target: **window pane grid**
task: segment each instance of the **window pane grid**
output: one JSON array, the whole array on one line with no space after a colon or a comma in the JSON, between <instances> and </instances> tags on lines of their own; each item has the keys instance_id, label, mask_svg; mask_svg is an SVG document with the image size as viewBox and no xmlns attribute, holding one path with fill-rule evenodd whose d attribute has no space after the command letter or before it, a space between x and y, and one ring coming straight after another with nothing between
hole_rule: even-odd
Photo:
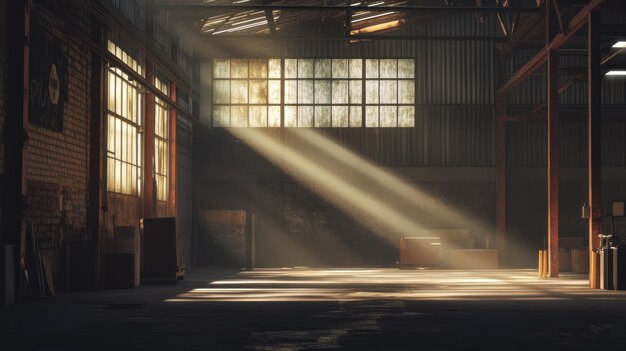
<instances>
[{"instance_id":1,"label":"window pane grid","mask_svg":"<svg viewBox=\"0 0 626 351\"><path fill-rule=\"evenodd\" d=\"M415 94L414 67L415 61L411 59L221 59L213 61L213 126L220 127L414 127Z\"/></svg>"},{"instance_id":2,"label":"window pane grid","mask_svg":"<svg viewBox=\"0 0 626 351\"><path fill-rule=\"evenodd\" d=\"M107 191L139 196L141 192L141 184L142 144L141 140L142 112L142 102L137 82L131 81L127 75L117 68L111 66L107 68L107 148ZM136 71L141 74L142 68L138 61L115 44L109 40L108 49L119 58Z\"/></svg>"},{"instance_id":3,"label":"window pane grid","mask_svg":"<svg viewBox=\"0 0 626 351\"><path fill-rule=\"evenodd\" d=\"M155 96L154 125L154 155L153 176L156 182L156 189L154 189L158 201L166 201L168 194L168 182L169 158L168 149L169 145L168 141L169 135L169 112L168 105L162 100ZM154 83L157 88L166 95L169 95L169 81L163 76L159 72L155 72L155 76Z\"/></svg>"}]
</instances>

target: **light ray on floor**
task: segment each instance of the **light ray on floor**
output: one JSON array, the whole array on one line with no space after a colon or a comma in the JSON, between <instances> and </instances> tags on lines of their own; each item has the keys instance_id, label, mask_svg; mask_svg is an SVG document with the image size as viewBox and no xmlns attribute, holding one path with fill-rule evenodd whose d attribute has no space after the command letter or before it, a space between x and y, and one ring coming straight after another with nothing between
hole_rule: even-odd
<instances>
[{"instance_id":1,"label":"light ray on floor","mask_svg":"<svg viewBox=\"0 0 626 351\"><path fill-rule=\"evenodd\" d=\"M530 301L543 300L605 300L626 301L626 293L622 291L601 291L588 288L586 276L569 274L557 280L548 280L538 279L534 270L479 270L473 271L449 270L352 269L348 270L316 269L264 269L250 272L243 272L226 279L214 281L201 288L196 288L167 300L169 302L253 302L300 301L351 301L374 300L460 300L488 301L495 300L526 300Z\"/></svg>"}]
</instances>

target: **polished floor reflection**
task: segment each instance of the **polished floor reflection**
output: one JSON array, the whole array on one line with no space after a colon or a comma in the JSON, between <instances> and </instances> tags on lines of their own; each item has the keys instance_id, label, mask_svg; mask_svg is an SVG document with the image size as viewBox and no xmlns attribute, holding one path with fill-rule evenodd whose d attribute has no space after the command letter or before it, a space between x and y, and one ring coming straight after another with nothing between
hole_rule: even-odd
<instances>
[{"instance_id":1,"label":"polished floor reflection","mask_svg":"<svg viewBox=\"0 0 626 351\"><path fill-rule=\"evenodd\" d=\"M626 300L626 293L603 291L589 289L587 277L582 275L564 274L558 279L539 279L535 270L478 270L472 271L450 270L400 270L391 268L381 269L326 269L286 268L284 269L261 269L237 273L227 278L212 281L201 287L194 288L165 301L172 302L300 301L353 301L374 299L423 300L526 300L607 299Z\"/></svg>"},{"instance_id":2,"label":"polished floor reflection","mask_svg":"<svg viewBox=\"0 0 626 351\"><path fill-rule=\"evenodd\" d=\"M444 270L351 269L322 269L290 268L247 271L194 271L176 285L147 286L126 290L112 290L58 295L0 310L0 336L12 350L248 350L271 351L328 350L551 350L572 350L623 349L626 344L626 292L587 289L584 276L565 275L559 279L541 280L530 270L464 271Z\"/></svg>"}]
</instances>

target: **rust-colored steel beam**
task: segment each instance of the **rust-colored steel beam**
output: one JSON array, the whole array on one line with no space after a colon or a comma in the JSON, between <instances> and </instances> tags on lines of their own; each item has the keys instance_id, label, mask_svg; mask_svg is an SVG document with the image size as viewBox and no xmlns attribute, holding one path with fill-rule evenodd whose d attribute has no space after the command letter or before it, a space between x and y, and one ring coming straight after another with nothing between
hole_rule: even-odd
<instances>
[{"instance_id":1,"label":"rust-colored steel beam","mask_svg":"<svg viewBox=\"0 0 626 351\"><path fill-rule=\"evenodd\" d=\"M546 107L546 103L538 105L529 113L525 114L512 115L508 115L504 118L506 122L517 122L535 119L541 118L545 115L541 111ZM577 79L570 79L569 81L559 87L558 94L560 95L570 87L576 83Z\"/></svg>"},{"instance_id":2,"label":"rust-colored steel beam","mask_svg":"<svg viewBox=\"0 0 626 351\"><path fill-rule=\"evenodd\" d=\"M506 111L506 100L504 96L496 97L496 179L495 183L496 203L496 243L500 259L503 258L506 248L506 239L505 235L506 229L506 125L505 121Z\"/></svg>"},{"instance_id":3,"label":"rust-colored steel beam","mask_svg":"<svg viewBox=\"0 0 626 351\"><path fill-rule=\"evenodd\" d=\"M559 271L558 243L559 235L559 204L558 200L559 194L559 183L558 179L559 163L558 158L559 154L558 147L558 96L559 78L557 73L558 65L558 56L551 50L548 60L548 116L547 120L548 154L548 238L549 272L550 277L559 277Z\"/></svg>"},{"instance_id":4,"label":"rust-colored steel beam","mask_svg":"<svg viewBox=\"0 0 626 351\"><path fill-rule=\"evenodd\" d=\"M501 55L508 55L527 38L527 37L543 27L541 24L545 19L545 12L539 12L530 16L510 37L506 42L502 43L500 49Z\"/></svg>"},{"instance_id":5,"label":"rust-colored steel beam","mask_svg":"<svg viewBox=\"0 0 626 351\"><path fill-rule=\"evenodd\" d=\"M167 208L168 216L176 216L176 145L177 109L170 109L169 120L169 163ZM177 87L175 83L170 83L170 96L172 100L176 101L177 97Z\"/></svg>"},{"instance_id":6,"label":"rust-colored steel beam","mask_svg":"<svg viewBox=\"0 0 626 351\"><path fill-rule=\"evenodd\" d=\"M600 6L605 0L593 0L580 10L569 22L567 32L559 33L553 39L522 67L499 88L496 93L498 96L506 94L512 89L520 83L528 76L544 63L547 61L550 50L555 50L559 48L563 45L587 22L588 14L592 11Z\"/></svg>"},{"instance_id":7,"label":"rust-colored steel beam","mask_svg":"<svg viewBox=\"0 0 626 351\"><path fill-rule=\"evenodd\" d=\"M588 132L588 202L590 207L589 226L589 242L590 258L593 257L592 252L599 247L599 240L598 236L602 231L602 212L601 179L601 69L601 64L600 43L601 39L600 28L600 12L593 11L588 14ZM596 287L591 278L593 275L590 269L590 287Z\"/></svg>"},{"instance_id":8,"label":"rust-colored steel beam","mask_svg":"<svg viewBox=\"0 0 626 351\"><path fill-rule=\"evenodd\" d=\"M155 212L154 201L154 183L153 179L154 165L154 148L155 126L155 95L147 92L144 96L145 109L144 138L143 148L144 146L143 171L143 218L152 218ZM154 81L154 67L151 61L146 60L146 80L153 83Z\"/></svg>"},{"instance_id":9,"label":"rust-colored steel beam","mask_svg":"<svg viewBox=\"0 0 626 351\"><path fill-rule=\"evenodd\" d=\"M354 12L360 11L377 12L386 12L390 11L399 12L467 12L512 13L518 12L531 13L539 11L538 7L516 7L486 6L482 7L474 6L408 6L404 5L392 6L343 5L305 5L283 4L219 4L197 3L171 3L157 6L158 11L183 12L192 12L205 11L209 14L219 11L259 11L270 10L293 11L338 11L343 12L347 11Z\"/></svg>"},{"instance_id":10,"label":"rust-colored steel beam","mask_svg":"<svg viewBox=\"0 0 626 351\"><path fill-rule=\"evenodd\" d=\"M339 35L334 34L328 35L304 34L220 34L218 35L207 35L197 40L197 45L219 42L237 40L247 40L252 42L265 41L274 41L278 40L283 41L293 40L296 41L300 40L323 41L350 41L354 40L373 41L379 40L386 41L471 41L502 42L507 38L499 35L489 36L463 35L456 35L452 36L444 35L433 36L425 35L415 35L393 34L386 35L380 34L375 34L347 35L343 34Z\"/></svg>"}]
</instances>

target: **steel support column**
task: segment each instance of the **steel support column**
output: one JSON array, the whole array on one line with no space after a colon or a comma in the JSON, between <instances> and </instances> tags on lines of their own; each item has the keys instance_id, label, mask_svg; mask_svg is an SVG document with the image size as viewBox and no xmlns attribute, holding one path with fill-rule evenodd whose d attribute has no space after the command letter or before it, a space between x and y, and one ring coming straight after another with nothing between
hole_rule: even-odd
<instances>
[{"instance_id":1,"label":"steel support column","mask_svg":"<svg viewBox=\"0 0 626 351\"><path fill-rule=\"evenodd\" d=\"M155 106L156 100L155 93L151 92L144 93L144 108L145 114L144 118L143 165L143 218L150 218L155 216L157 209L154 169L154 161L155 145L154 141L155 135ZM154 2L148 2L146 8L146 34L153 36L156 11L155 13ZM155 86L155 67L154 62L147 57L145 66L146 70L145 80L148 86ZM159 92L161 90L155 89Z\"/></svg>"},{"instance_id":2,"label":"steel support column","mask_svg":"<svg viewBox=\"0 0 626 351\"><path fill-rule=\"evenodd\" d=\"M559 277L559 246L558 242L559 220L559 169L558 112L559 82L558 67L558 57L555 50L549 49L547 53L547 148L547 191L548 209L547 220L548 226L547 230L548 242L548 269L550 277ZM560 16L555 5L555 0L549 0L545 3L546 17L546 49L553 40L557 34L563 34L558 20Z\"/></svg>"},{"instance_id":3,"label":"steel support column","mask_svg":"<svg viewBox=\"0 0 626 351\"><path fill-rule=\"evenodd\" d=\"M500 260L502 263L506 247L506 240L505 236L506 226L506 125L505 121L506 115L506 99L503 95L496 98L496 176L495 183L496 205L496 243Z\"/></svg>"},{"instance_id":4,"label":"steel support column","mask_svg":"<svg viewBox=\"0 0 626 351\"><path fill-rule=\"evenodd\" d=\"M500 86L496 92L498 96L504 95L520 83L544 63L548 60L549 51L558 49L568 41L587 21L589 13L602 5L605 0L591 0L588 4L579 11L569 22L567 31L563 33L559 33L550 40L548 42L544 48L543 48L504 83ZM545 20L549 23L549 17Z\"/></svg>"},{"instance_id":5,"label":"steel support column","mask_svg":"<svg viewBox=\"0 0 626 351\"><path fill-rule=\"evenodd\" d=\"M548 241L549 271L550 277L559 277L558 241L559 219L559 202L558 204L559 192L558 187L559 183L558 170L559 172L558 127L558 91L559 83L557 71L558 67L558 56L552 51L550 51L548 61L548 106L547 127L548 163L547 167L548 173Z\"/></svg>"},{"instance_id":6,"label":"steel support column","mask_svg":"<svg viewBox=\"0 0 626 351\"><path fill-rule=\"evenodd\" d=\"M592 256L591 253L599 247L599 240L598 236L602 231L602 213L601 180L601 70L600 72L601 63L600 40L601 42L600 27L600 13L596 11L591 11L588 16L588 135L588 192L589 196L588 201L590 207L589 226L589 240L590 260ZM595 285L590 278L590 284L592 288Z\"/></svg>"},{"instance_id":7,"label":"steel support column","mask_svg":"<svg viewBox=\"0 0 626 351\"><path fill-rule=\"evenodd\" d=\"M168 142L169 146L168 150L169 152L168 186L169 188L167 200L167 212L168 216L176 216L176 144L177 122L177 110L171 107L169 117L169 138ZM174 83L170 83L170 98L175 102L177 98L177 87Z\"/></svg>"},{"instance_id":8,"label":"steel support column","mask_svg":"<svg viewBox=\"0 0 626 351\"><path fill-rule=\"evenodd\" d=\"M144 96L145 102L144 137L143 180L143 218L150 218L154 216L155 210L154 206L156 205L154 199L155 195L154 182L154 157L155 115L155 95L147 92ZM154 83L154 66L150 61L146 61L146 81Z\"/></svg>"}]
</instances>

